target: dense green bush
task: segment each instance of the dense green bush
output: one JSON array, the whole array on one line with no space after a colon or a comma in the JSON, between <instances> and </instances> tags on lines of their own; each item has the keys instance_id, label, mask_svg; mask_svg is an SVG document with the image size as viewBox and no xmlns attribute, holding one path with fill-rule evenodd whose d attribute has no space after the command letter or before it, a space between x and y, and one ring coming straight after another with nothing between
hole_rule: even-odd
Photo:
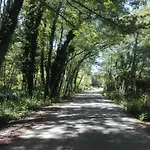
<instances>
[{"instance_id":1,"label":"dense green bush","mask_svg":"<svg viewBox=\"0 0 150 150\"><path fill-rule=\"evenodd\" d=\"M41 107L46 105L50 105L52 103L48 102L47 101L45 105L42 100L34 98L31 99L27 98L29 99L25 98L21 98L23 99L11 100L13 99L2 101L0 103L0 118L1 126L11 120L14 119L18 118L22 116L28 112L30 110L35 110Z\"/></svg>"},{"instance_id":2,"label":"dense green bush","mask_svg":"<svg viewBox=\"0 0 150 150\"><path fill-rule=\"evenodd\" d=\"M150 118L150 112L149 114L150 109L150 105L149 105L145 103L144 103L142 99L138 99L140 100L135 100L127 103L126 109L128 112L141 120L149 120Z\"/></svg>"},{"instance_id":3,"label":"dense green bush","mask_svg":"<svg viewBox=\"0 0 150 150\"><path fill-rule=\"evenodd\" d=\"M120 104L124 109L126 111L129 113L142 121L144 120L147 121L145 120L150 120L150 95L142 94L144 95L142 95L138 98L133 98L132 96L127 98L126 97L126 96L122 90L121 91L115 92L107 93L107 96L112 99L112 100L118 104Z\"/></svg>"}]
</instances>

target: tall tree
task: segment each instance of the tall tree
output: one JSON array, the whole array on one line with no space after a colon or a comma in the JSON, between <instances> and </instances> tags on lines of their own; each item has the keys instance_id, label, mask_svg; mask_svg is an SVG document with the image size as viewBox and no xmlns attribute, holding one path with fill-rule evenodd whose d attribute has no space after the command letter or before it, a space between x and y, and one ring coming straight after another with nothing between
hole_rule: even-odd
<instances>
[{"instance_id":1,"label":"tall tree","mask_svg":"<svg viewBox=\"0 0 150 150\"><path fill-rule=\"evenodd\" d=\"M38 3L36 0L31 0L27 6L26 14L27 13L25 17L24 30L24 40L23 47L24 51L23 58L24 58L22 71L23 71L24 77L24 81L28 82L27 83L27 88L29 96L31 97L33 96L34 82L35 76L36 64L36 60L37 48L37 44L38 28L40 24L43 12L42 9L40 0Z\"/></svg>"},{"instance_id":2,"label":"tall tree","mask_svg":"<svg viewBox=\"0 0 150 150\"><path fill-rule=\"evenodd\" d=\"M59 3L59 5L57 9L56 13L53 18L52 24L51 31L49 39L49 46L48 55L48 59L46 67L46 80L44 90L44 101L45 101L47 96L48 96L51 82L50 77L52 76L49 74L52 74L51 69L52 57L53 47L55 36L56 29L57 25L57 23L59 16L60 11L62 4L63 3Z\"/></svg>"},{"instance_id":3,"label":"tall tree","mask_svg":"<svg viewBox=\"0 0 150 150\"><path fill-rule=\"evenodd\" d=\"M66 37L66 39L64 43L57 51L56 57L52 65L51 72L51 83L50 87L51 91L51 97L58 97L59 93L58 94L58 89L60 82L62 73L64 72L66 62L68 58L68 50L67 52L69 44L73 39L75 36L74 31L73 29L69 31Z\"/></svg>"},{"instance_id":4,"label":"tall tree","mask_svg":"<svg viewBox=\"0 0 150 150\"><path fill-rule=\"evenodd\" d=\"M23 0L10 0L6 2L6 4L5 5L5 1L1 1L1 6L0 6L3 11L2 10L0 17L1 15L0 24L0 68L1 66L5 56L8 51L9 44L13 33L15 29L18 19L18 16L21 9L22 8Z\"/></svg>"}]
</instances>

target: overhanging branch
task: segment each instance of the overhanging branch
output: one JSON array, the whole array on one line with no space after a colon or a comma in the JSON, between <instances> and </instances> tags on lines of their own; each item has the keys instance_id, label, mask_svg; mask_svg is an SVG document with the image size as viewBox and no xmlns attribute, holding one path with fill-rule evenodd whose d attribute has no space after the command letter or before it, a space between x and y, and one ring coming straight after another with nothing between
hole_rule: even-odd
<instances>
[{"instance_id":1,"label":"overhanging branch","mask_svg":"<svg viewBox=\"0 0 150 150\"><path fill-rule=\"evenodd\" d=\"M55 13L57 13L57 10L49 5L45 2L41 1L41 2L43 5L44 6L49 10L50 10ZM59 16L64 20L70 25L74 28L76 28L76 26L69 20L65 18L67 17L65 17L60 13L59 12Z\"/></svg>"}]
</instances>

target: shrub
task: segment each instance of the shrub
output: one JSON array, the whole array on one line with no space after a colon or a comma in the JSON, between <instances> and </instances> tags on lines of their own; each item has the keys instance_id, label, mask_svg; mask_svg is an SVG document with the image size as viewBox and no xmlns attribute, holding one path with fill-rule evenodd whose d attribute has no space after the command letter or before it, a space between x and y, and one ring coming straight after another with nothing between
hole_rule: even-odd
<instances>
[{"instance_id":1,"label":"shrub","mask_svg":"<svg viewBox=\"0 0 150 150\"><path fill-rule=\"evenodd\" d=\"M35 110L43 106L44 106L43 101L41 100L35 99L37 98L29 99L23 98L23 99L15 101L13 100L5 100L5 101L0 103L0 121L2 125L7 123L7 122L11 120L19 117L22 116L30 110Z\"/></svg>"},{"instance_id":2,"label":"shrub","mask_svg":"<svg viewBox=\"0 0 150 150\"><path fill-rule=\"evenodd\" d=\"M125 111L129 112L129 113L142 121L145 120L150 120L150 95L146 94L144 94L137 98L137 96L132 96L131 92L130 95L128 93L128 97L125 93L124 90L118 90L120 91L107 92L106 94L107 96L118 104L119 104L123 107Z\"/></svg>"}]
</instances>

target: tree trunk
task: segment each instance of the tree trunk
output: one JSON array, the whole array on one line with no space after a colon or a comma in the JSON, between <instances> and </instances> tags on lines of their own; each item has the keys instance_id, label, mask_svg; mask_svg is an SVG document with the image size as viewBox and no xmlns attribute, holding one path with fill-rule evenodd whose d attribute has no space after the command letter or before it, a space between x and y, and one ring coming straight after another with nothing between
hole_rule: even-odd
<instances>
[{"instance_id":1,"label":"tree trunk","mask_svg":"<svg viewBox=\"0 0 150 150\"><path fill-rule=\"evenodd\" d=\"M36 67L35 61L37 50L37 41L38 32L38 28L40 24L42 16L41 4L39 1L39 3L35 1L30 1L30 5L29 9L31 9L31 13L28 14L26 19L25 26L26 31L25 32L25 38L24 51L25 49L24 56L24 63L23 67L24 71L23 71L25 75L27 83L28 93L31 98L32 98L33 94L34 84L35 73ZM34 12L33 10L34 8Z\"/></svg>"},{"instance_id":2,"label":"tree trunk","mask_svg":"<svg viewBox=\"0 0 150 150\"><path fill-rule=\"evenodd\" d=\"M53 48L53 44L55 36L56 26L59 15L60 7L61 9L61 3L57 11L57 13L53 21L52 27L51 30L50 39L49 43L50 41L50 46L48 54L48 60L46 68L46 81L44 89L44 104L46 100L47 95L48 97L49 92L50 80L51 82L50 77L51 63L51 59Z\"/></svg>"},{"instance_id":3,"label":"tree trunk","mask_svg":"<svg viewBox=\"0 0 150 150\"><path fill-rule=\"evenodd\" d=\"M45 85L44 71L44 47L43 45L41 52L40 66L41 78L42 84Z\"/></svg>"},{"instance_id":4,"label":"tree trunk","mask_svg":"<svg viewBox=\"0 0 150 150\"><path fill-rule=\"evenodd\" d=\"M0 32L0 68L1 66L3 61L6 54L8 50L9 44L14 31L17 23L19 13L22 7L23 1L24 0L13 0L13 3L12 1L11 5L7 5L6 7L6 11L1 21ZM11 2L7 3L9 4Z\"/></svg>"},{"instance_id":5,"label":"tree trunk","mask_svg":"<svg viewBox=\"0 0 150 150\"><path fill-rule=\"evenodd\" d=\"M50 86L51 92L51 96L52 98L59 97L59 93L58 90L61 79L61 76L64 71L65 67L65 64L68 58L68 54L67 49L69 44L73 39L76 36L73 34L73 30L70 30L67 35L66 40L64 43L61 47L61 48L57 50L57 54L55 59L52 65L51 72L52 73L51 76L51 82Z\"/></svg>"}]
</instances>

